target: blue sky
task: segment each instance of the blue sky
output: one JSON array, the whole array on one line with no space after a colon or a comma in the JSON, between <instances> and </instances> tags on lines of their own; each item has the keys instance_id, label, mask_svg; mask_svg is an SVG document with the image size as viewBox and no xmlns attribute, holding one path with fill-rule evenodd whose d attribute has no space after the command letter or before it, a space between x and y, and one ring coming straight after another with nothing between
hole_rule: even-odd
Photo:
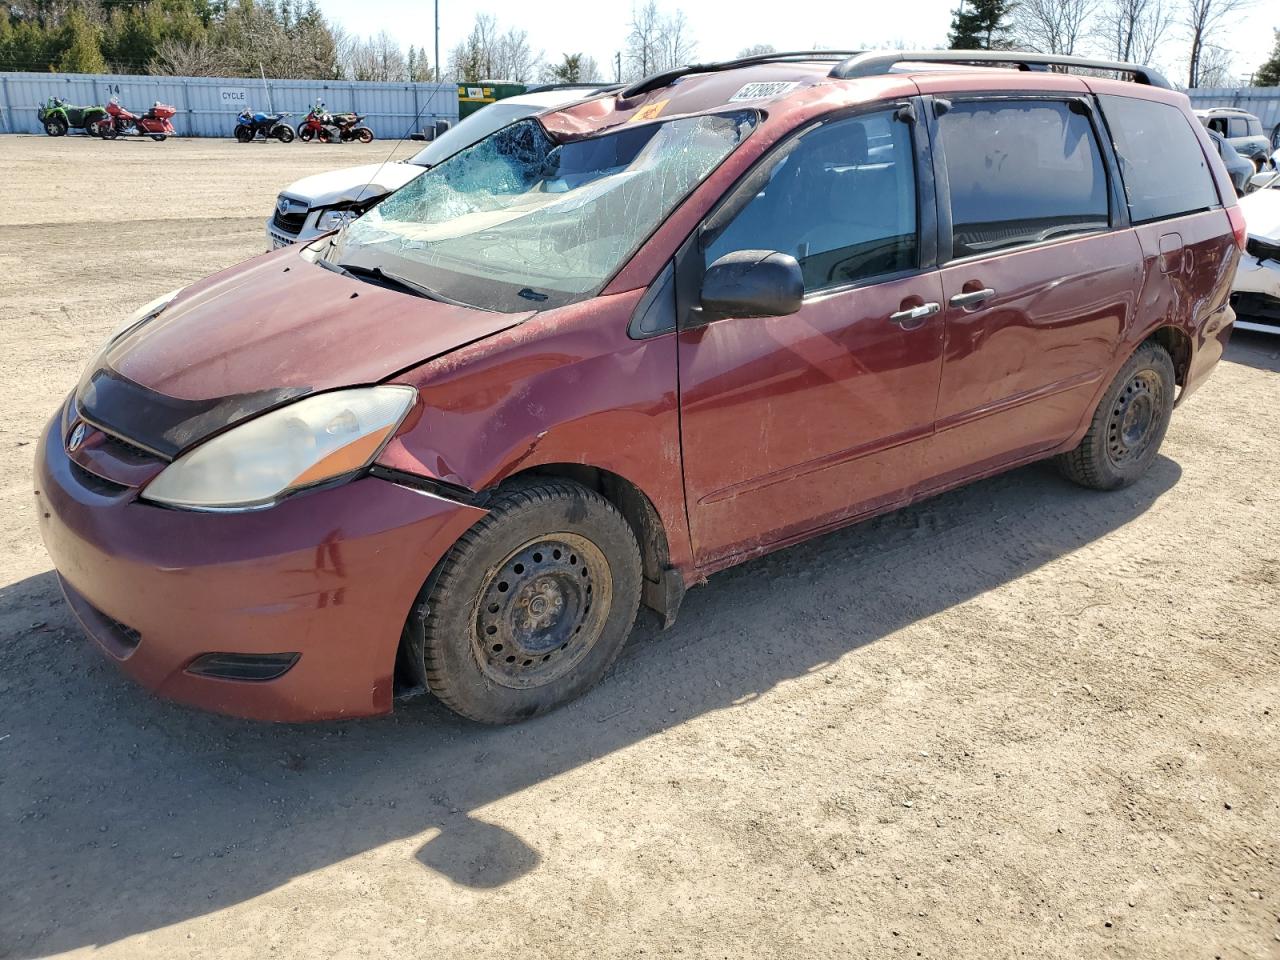
<instances>
[{"instance_id":1,"label":"blue sky","mask_svg":"<svg viewBox=\"0 0 1280 960\"><path fill-rule=\"evenodd\" d=\"M942 46L955 0L916 0L900 2L786 4L756 0L701 0L680 4L658 1L666 12L682 8L691 25L699 59L723 59L754 43L770 43L779 49L809 49L816 45L841 48L880 44L900 39L913 47ZM595 57L603 69L624 41L632 7L630 0L597 0L592 4L517 0L440 0L441 57L468 32L477 11L495 15L501 27L516 26L528 31L532 46L554 60L563 52L581 50ZM372 34L385 29L407 44L432 48L433 7L431 0L318 0L325 13L353 33ZM1272 45L1272 29L1280 26L1280 5L1273 0L1258 0L1212 40L1236 52L1234 69L1244 76L1264 60ZM1166 41L1158 63L1173 77L1182 75L1187 46L1175 28ZM1181 6L1182 0L1165 0Z\"/></svg>"}]
</instances>

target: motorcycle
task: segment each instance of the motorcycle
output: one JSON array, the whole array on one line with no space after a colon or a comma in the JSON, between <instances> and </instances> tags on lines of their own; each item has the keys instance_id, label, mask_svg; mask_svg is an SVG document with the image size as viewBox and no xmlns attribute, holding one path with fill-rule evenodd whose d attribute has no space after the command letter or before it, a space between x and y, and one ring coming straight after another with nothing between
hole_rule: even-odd
<instances>
[{"instance_id":1,"label":"motorcycle","mask_svg":"<svg viewBox=\"0 0 1280 960\"><path fill-rule=\"evenodd\" d=\"M332 119L325 106L323 101L317 100L296 129L297 138L304 142L309 142L313 139L319 137L321 133L325 132Z\"/></svg>"},{"instance_id":2,"label":"motorcycle","mask_svg":"<svg viewBox=\"0 0 1280 960\"><path fill-rule=\"evenodd\" d=\"M175 135L176 131L171 122L171 118L177 113L173 106L156 101L148 111L139 117L121 106L117 98L112 98L106 108L107 117L95 121L92 132L105 139L114 139L120 136L147 136L156 141L164 141L167 136Z\"/></svg>"},{"instance_id":3,"label":"motorcycle","mask_svg":"<svg viewBox=\"0 0 1280 960\"><path fill-rule=\"evenodd\" d=\"M319 133L319 138L322 142L329 143L334 141L335 137L343 143L357 141L367 143L374 141L374 134L368 126L356 125L366 117L352 113L329 115L328 126L323 127Z\"/></svg>"},{"instance_id":4,"label":"motorcycle","mask_svg":"<svg viewBox=\"0 0 1280 960\"><path fill-rule=\"evenodd\" d=\"M49 98L45 104L37 106L39 120L47 135L56 137L66 135L69 129L81 129L92 135L96 135L96 124L107 116L106 110L101 106L73 106L63 99L55 96Z\"/></svg>"},{"instance_id":5,"label":"motorcycle","mask_svg":"<svg viewBox=\"0 0 1280 960\"><path fill-rule=\"evenodd\" d=\"M261 133L263 139L277 138L281 143L290 143L296 134L286 119L293 115L286 112L267 114L246 109L238 115L234 133L235 138L242 143L250 143Z\"/></svg>"}]
</instances>

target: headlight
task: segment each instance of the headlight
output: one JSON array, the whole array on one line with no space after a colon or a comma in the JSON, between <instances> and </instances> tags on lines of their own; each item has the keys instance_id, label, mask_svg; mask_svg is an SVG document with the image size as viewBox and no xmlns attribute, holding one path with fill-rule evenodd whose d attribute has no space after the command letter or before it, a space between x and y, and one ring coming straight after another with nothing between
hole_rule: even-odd
<instances>
[{"instance_id":1,"label":"headlight","mask_svg":"<svg viewBox=\"0 0 1280 960\"><path fill-rule=\"evenodd\" d=\"M327 231L339 229L360 215L358 211L351 209L331 209L323 212L318 219L317 228L322 231Z\"/></svg>"},{"instance_id":2,"label":"headlight","mask_svg":"<svg viewBox=\"0 0 1280 960\"><path fill-rule=\"evenodd\" d=\"M144 499L173 506L193 508L248 508L267 505L290 491L356 473L369 465L394 433L416 400L416 389L408 386L378 386L343 390L312 396L265 414L233 428L179 457L146 486L141 495Z\"/></svg>"},{"instance_id":3,"label":"headlight","mask_svg":"<svg viewBox=\"0 0 1280 960\"><path fill-rule=\"evenodd\" d=\"M159 315L184 288L179 287L148 303L137 310L127 319L115 328L105 343L110 344L132 328Z\"/></svg>"}]
</instances>

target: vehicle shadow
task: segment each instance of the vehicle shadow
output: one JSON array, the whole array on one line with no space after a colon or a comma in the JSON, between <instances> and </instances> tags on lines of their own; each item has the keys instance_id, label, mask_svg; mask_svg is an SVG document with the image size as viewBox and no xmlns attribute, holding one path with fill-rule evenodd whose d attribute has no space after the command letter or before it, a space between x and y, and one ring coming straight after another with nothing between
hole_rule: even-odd
<instances>
[{"instance_id":1,"label":"vehicle shadow","mask_svg":"<svg viewBox=\"0 0 1280 960\"><path fill-rule=\"evenodd\" d=\"M1280 336L1258 332L1236 329L1233 333L1223 357L1225 360L1272 372L1280 372Z\"/></svg>"},{"instance_id":2,"label":"vehicle shadow","mask_svg":"<svg viewBox=\"0 0 1280 960\"><path fill-rule=\"evenodd\" d=\"M998 587L1131 522L1179 481L1180 467L1161 456L1142 483L1105 495L1072 487L1043 465L1024 468L735 568L690 592L678 623L665 633L643 620L619 663L598 689L566 708L520 727L485 728L460 720L427 698L402 704L390 718L343 724L272 726L219 718L158 701L123 678L76 633L49 572L0 589L0 811L5 837L0 865L0 956L27 958L119 940L241 903L305 874L392 842L435 832L415 853L421 866L480 892L538 870L551 837L520 837L483 819L484 806L711 711L753 709L752 701L781 682L819 669L905 627ZM841 665L857 671L857 656Z\"/></svg>"}]
</instances>

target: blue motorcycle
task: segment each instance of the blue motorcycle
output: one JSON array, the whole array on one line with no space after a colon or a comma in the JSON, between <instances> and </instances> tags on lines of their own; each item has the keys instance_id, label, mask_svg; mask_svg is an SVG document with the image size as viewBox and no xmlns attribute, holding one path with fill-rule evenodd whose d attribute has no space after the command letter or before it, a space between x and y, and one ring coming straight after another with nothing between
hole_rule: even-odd
<instances>
[{"instance_id":1,"label":"blue motorcycle","mask_svg":"<svg viewBox=\"0 0 1280 960\"><path fill-rule=\"evenodd\" d=\"M294 131L287 119L293 115L286 112L271 114L255 112L246 109L238 115L234 133L236 139L242 143L249 143L260 135L265 139L277 138L281 143L290 143L295 137Z\"/></svg>"}]
</instances>

